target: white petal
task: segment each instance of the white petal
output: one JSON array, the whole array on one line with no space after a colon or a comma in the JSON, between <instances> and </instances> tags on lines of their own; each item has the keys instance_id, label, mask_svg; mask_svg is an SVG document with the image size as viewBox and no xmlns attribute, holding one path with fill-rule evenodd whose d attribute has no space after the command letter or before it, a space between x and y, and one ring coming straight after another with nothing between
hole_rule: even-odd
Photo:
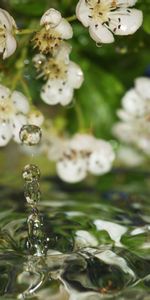
<instances>
[{"instance_id":1,"label":"white petal","mask_svg":"<svg viewBox=\"0 0 150 300\"><path fill-rule=\"evenodd\" d=\"M27 99L24 95L24 94L18 91L14 91L11 96L12 101L18 112L21 112L25 114L29 112L29 104Z\"/></svg>"},{"instance_id":2,"label":"white petal","mask_svg":"<svg viewBox=\"0 0 150 300\"><path fill-rule=\"evenodd\" d=\"M130 7L134 6L137 1L138 0L116 0L116 3L117 7Z\"/></svg>"},{"instance_id":3,"label":"white petal","mask_svg":"<svg viewBox=\"0 0 150 300\"><path fill-rule=\"evenodd\" d=\"M145 162L145 158L144 158L143 154L142 154L134 149L134 148L127 146L123 146L125 145L121 146L120 146L117 152L117 162L119 162L119 165L124 165L130 167L136 167L141 165ZM149 149L150 151L150 148Z\"/></svg>"},{"instance_id":4,"label":"white petal","mask_svg":"<svg viewBox=\"0 0 150 300\"><path fill-rule=\"evenodd\" d=\"M57 162L56 167L58 175L61 179L69 183L74 183L78 182L82 180L86 177L86 163L82 158L78 158L73 160L66 159Z\"/></svg>"},{"instance_id":5,"label":"white petal","mask_svg":"<svg viewBox=\"0 0 150 300\"><path fill-rule=\"evenodd\" d=\"M96 150L92 152L90 156L89 155L88 165L88 169L92 174L99 175L107 173L112 167L112 163L115 158L115 155L112 147L109 143L102 140L97 140L97 142L95 142L95 146Z\"/></svg>"},{"instance_id":6,"label":"white petal","mask_svg":"<svg viewBox=\"0 0 150 300\"><path fill-rule=\"evenodd\" d=\"M122 105L125 110L125 111L134 116L137 117L143 116L145 113L150 111L150 103L149 103L144 99L141 98L137 93L135 89L132 89L128 91L122 99Z\"/></svg>"},{"instance_id":7,"label":"white petal","mask_svg":"<svg viewBox=\"0 0 150 300\"><path fill-rule=\"evenodd\" d=\"M81 151L90 153L88 152L91 152L94 148L95 142L95 138L91 135L85 134L76 134L70 141L69 143L69 147L74 150L79 152Z\"/></svg>"},{"instance_id":8,"label":"white petal","mask_svg":"<svg viewBox=\"0 0 150 300\"><path fill-rule=\"evenodd\" d=\"M87 27L89 26L91 19L87 16L91 15L91 12L88 5L87 5L85 0L80 0L77 5L76 8L76 14L77 18L81 21L84 26Z\"/></svg>"},{"instance_id":9,"label":"white petal","mask_svg":"<svg viewBox=\"0 0 150 300\"><path fill-rule=\"evenodd\" d=\"M4 123L0 123L0 147L3 146L7 145L10 140L12 136L12 131L10 126L11 125L6 122L2 122Z\"/></svg>"},{"instance_id":10,"label":"white petal","mask_svg":"<svg viewBox=\"0 0 150 300\"><path fill-rule=\"evenodd\" d=\"M117 123L113 126L113 127L112 131L115 136L120 140L124 142L130 143L131 141L131 143L136 141L137 139L137 132L135 127L136 127L136 125L134 126L132 123L127 123L119 122Z\"/></svg>"},{"instance_id":11,"label":"white petal","mask_svg":"<svg viewBox=\"0 0 150 300\"><path fill-rule=\"evenodd\" d=\"M130 114L126 111L122 109L118 109L120 110L117 110L117 116L123 121L127 122L132 120L133 121L135 117L134 115Z\"/></svg>"},{"instance_id":12,"label":"white petal","mask_svg":"<svg viewBox=\"0 0 150 300\"><path fill-rule=\"evenodd\" d=\"M101 175L106 173L111 170L112 166L112 164L109 160L105 154L105 153L94 152L90 155L89 160L88 167L88 171L92 173L93 174L97 175Z\"/></svg>"},{"instance_id":13,"label":"white petal","mask_svg":"<svg viewBox=\"0 0 150 300\"><path fill-rule=\"evenodd\" d=\"M0 100L2 100L6 99L10 96L11 92L10 92L9 88L6 87L2 85L0 85Z\"/></svg>"},{"instance_id":14,"label":"white petal","mask_svg":"<svg viewBox=\"0 0 150 300\"><path fill-rule=\"evenodd\" d=\"M30 113L28 117L28 123L33 125L40 126L42 125L44 121L44 117L42 113L40 111L36 110L31 112Z\"/></svg>"},{"instance_id":15,"label":"white petal","mask_svg":"<svg viewBox=\"0 0 150 300\"><path fill-rule=\"evenodd\" d=\"M48 80L48 81L45 86L43 86L41 93L41 97L45 103L52 105L57 105L55 104L61 103L62 105L66 105L70 103L73 97L73 89L67 85L67 83L66 82L64 86L62 80Z\"/></svg>"},{"instance_id":16,"label":"white petal","mask_svg":"<svg viewBox=\"0 0 150 300\"><path fill-rule=\"evenodd\" d=\"M10 14L5 10L0 8L0 24L4 26L5 24L5 28L9 31L11 31L13 27L16 27L16 24L14 20Z\"/></svg>"},{"instance_id":17,"label":"white petal","mask_svg":"<svg viewBox=\"0 0 150 300\"><path fill-rule=\"evenodd\" d=\"M56 28L57 32L59 32L60 35L62 39L68 39L72 38L73 34L73 32L72 28L70 24L66 19L62 18L61 21Z\"/></svg>"},{"instance_id":18,"label":"white petal","mask_svg":"<svg viewBox=\"0 0 150 300\"><path fill-rule=\"evenodd\" d=\"M21 114L17 114L16 116L15 114L11 121L11 124L13 136L14 141L18 143L21 143L19 136L19 133L22 126L27 124L27 118L23 115Z\"/></svg>"},{"instance_id":19,"label":"white petal","mask_svg":"<svg viewBox=\"0 0 150 300\"><path fill-rule=\"evenodd\" d=\"M90 25L89 29L89 33L92 39L94 40L98 43L110 43L114 42L114 38L112 33L111 33L109 29L106 28L106 27L99 23L94 23L94 22Z\"/></svg>"},{"instance_id":20,"label":"white petal","mask_svg":"<svg viewBox=\"0 0 150 300\"><path fill-rule=\"evenodd\" d=\"M5 49L3 55L3 59L5 59L12 55L15 51L17 46L16 40L15 39L11 33L7 32L6 36L6 40L5 44L6 42Z\"/></svg>"},{"instance_id":21,"label":"white petal","mask_svg":"<svg viewBox=\"0 0 150 300\"><path fill-rule=\"evenodd\" d=\"M84 78L83 72L82 71L80 67L75 63L74 62L70 62L68 66L68 85L76 89L80 88L83 82Z\"/></svg>"},{"instance_id":22,"label":"white petal","mask_svg":"<svg viewBox=\"0 0 150 300\"><path fill-rule=\"evenodd\" d=\"M57 52L56 57L57 60L64 61L65 64L68 64L70 62L69 57L69 55L72 49L71 45L67 44L69 43L63 42L62 42Z\"/></svg>"},{"instance_id":23,"label":"white petal","mask_svg":"<svg viewBox=\"0 0 150 300\"><path fill-rule=\"evenodd\" d=\"M141 78L137 78L135 81L135 87L137 92L139 93L140 97L144 98L145 99L149 99L149 106L150 104L150 79L145 77L139 77Z\"/></svg>"},{"instance_id":24,"label":"white petal","mask_svg":"<svg viewBox=\"0 0 150 300\"><path fill-rule=\"evenodd\" d=\"M53 27L57 26L60 22L62 18L61 13L58 11L52 8L51 8L45 12L42 17L40 21L40 25L43 26L41 25L45 25L49 24L52 28Z\"/></svg>"},{"instance_id":25,"label":"white petal","mask_svg":"<svg viewBox=\"0 0 150 300\"><path fill-rule=\"evenodd\" d=\"M122 9L120 9L114 12L110 12L109 15L110 19L111 19L109 23L109 27L114 34L119 35L127 35L132 34L137 31L142 24L143 20L143 15L141 11L136 9L126 9L128 10Z\"/></svg>"}]
</instances>

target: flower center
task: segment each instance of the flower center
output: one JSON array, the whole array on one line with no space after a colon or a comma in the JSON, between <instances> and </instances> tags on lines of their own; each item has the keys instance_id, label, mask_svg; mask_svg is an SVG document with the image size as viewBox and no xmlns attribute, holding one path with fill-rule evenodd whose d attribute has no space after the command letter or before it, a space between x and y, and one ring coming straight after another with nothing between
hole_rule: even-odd
<instances>
[{"instance_id":1,"label":"flower center","mask_svg":"<svg viewBox=\"0 0 150 300\"><path fill-rule=\"evenodd\" d=\"M89 18L94 19L94 21L96 21L102 23L107 22L109 19L109 15L108 15L110 11L116 9L117 5L115 0L110 1L104 0L85 0L91 11L91 15L90 13Z\"/></svg>"},{"instance_id":2,"label":"flower center","mask_svg":"<svg viewBox=\"0 0 150 300\"><path fill-rule=\"evenodd\" d=\"M5 30L4 26L0 25L0 48L4 48L5 47L5 43L6 37Z\"/></svg>"},{"instance_id":3,"label":"flower center","mask_svg":"<svg viewBox=\"0 0 150 300\"><path fill-rule=\"evenodd\" d=\"M65 80L66 78L67 71L67 67L65 63L63 61L54 59L49 59L49 61L45 64L44 73L45 77L49 78L50 79L58 79Z\"/></svg>"},{"instance_id":4,"label":"flower center","mask_svg":"<svg viewBox=\"0 0 150 300\"><path fill-rule=\"evenodd\" d=\"M53 28L50 28L48 31L44 26L40 31L35 34L34 39L33 37L34 48L38 47L41 53L46 54L55 52L53 51L59 47L62 40L62 39L59 33Z\"/></svg>"}]
</instances>

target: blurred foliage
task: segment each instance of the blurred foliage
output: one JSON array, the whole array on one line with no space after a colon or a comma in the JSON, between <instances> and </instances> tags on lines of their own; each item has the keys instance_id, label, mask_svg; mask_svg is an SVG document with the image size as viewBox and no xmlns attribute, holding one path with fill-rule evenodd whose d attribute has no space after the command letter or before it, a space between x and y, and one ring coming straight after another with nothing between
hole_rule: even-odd
<instances>
[{"instance_id":1,"label":"blurred foliage","mask_svg":"<svg viewBox=\"0 0 150 300\"><path fill-rule=\"evenodd\" d=\"M42 80L36 80L36 74L32 62L32 58L36 51L32 49L31 36L24 36L18 39L18 50L12 57L5 62L1 61L0 65L1 73L0 78L1 82L9 86L12 83L14 75L19 71L26 85L29 86L29 90L34 103L43 107L48 117L53 119L60 124L59 120L64 118L67 130L72 133L80 129L84 129L91 131L99 137L111 138L111 129L112 125L116 119L116 109L120 104L120 100L124 92L133 85L134 78L144 75L149 75L150 61L150 54L149 50L150 44L150 17L150 0L139 0L136 7L143 11L144 17L143 27L132 36L122 37L116 37L115 43L98 47L93 40L89 37L88 30L77 21L72 22L74 33L74 38L70 42L73 47L71 55L72 60L80 64L85 74L85 80L83 85L80 90L76 91L73 102L69 107L63 108L59 106L51 107L47 105L43 105L39 95L40 89L43 83ZM39 18L48 8L53 7L60 10L64 17L72 16L75 12L75 8L78 1L71 0L1 0L1 7L9 11L16 20L19 28L36 28L39 24ZM18 89L22 89L21 82L16 79Z\"/></svg>"}]
</instances>

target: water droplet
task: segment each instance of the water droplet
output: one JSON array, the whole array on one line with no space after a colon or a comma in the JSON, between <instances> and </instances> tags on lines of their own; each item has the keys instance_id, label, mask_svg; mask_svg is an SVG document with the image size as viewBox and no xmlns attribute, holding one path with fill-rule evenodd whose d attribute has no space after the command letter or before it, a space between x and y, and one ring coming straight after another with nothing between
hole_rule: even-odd
<instances>
[{"instance_id":1,"label":"water droplet","mask_svg":"<svg viewBox=\"0 0 150 300\"><path fill-rule=\"evenodd\" d=\"M35 125L26 125L22 126L22 127L19 133L19 135L20 139L23 144L26 144L30 146L36 145L40 142L42 134L41 130L42 129Z\"/></svg>"},{"instance_id":2,"label":"water droplet","mask_svg":"<svg viewBox=\"0 0 150 300\"><path fill-rule=\"evenodd\" d=\"M96 46L99 48L103 47L102 46L102 44L100 43L96 43Z\"/></svg>"},{"instance_id":3,"label":"water droplet","mask_svg":"<svg viewBox=\"0 0 150 300\"><path fill-rule=\"evenodd\" d=\"M26 183L25 186L24 191L24 195L28 204L33 205L37 204L37 202L39 202L41 198L41 193L39 187L39 183L35 182L28 182L30 183Z\"/></svg>"},{"instance_id":4,"label":"water droplet","mask_svg":"<svg viewBox=\"0 0 150 300\"><path fill-rule=\"evenodd\" d=\"M39 181L40 177L40 172L39 168L35 165L31 164L29 164L25 166L23 170L22 175L23 179L26 181L33 182L31 181L35 180Z\"/></svg>"}]
</instances>

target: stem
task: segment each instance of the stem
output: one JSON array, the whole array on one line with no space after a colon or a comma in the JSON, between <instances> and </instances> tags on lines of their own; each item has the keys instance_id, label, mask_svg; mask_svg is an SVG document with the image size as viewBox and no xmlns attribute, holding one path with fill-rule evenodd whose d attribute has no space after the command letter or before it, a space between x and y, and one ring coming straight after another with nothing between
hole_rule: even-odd
<instances>
[{"instance_id":1,"label":"stem","mask_svg":"<svg viewBox=\"0 0 150 300\"><path fill-rule=\"evenodd\" d=\"M72 15L74 16L67 17L66 19L69 23L70 22L77 20L77 19L76 15Z\"/></svg>"},{"instance_id":2,"label":"stem","mask_svg":"<svg viewBox=\"0 0 150 300\"><path fill-rule=\"evenodd\" d=\"M80 132L85 131L85 125L83 116L81 108L77 102L75 104L75 109L78 121L79 128Z\"/></svg>"},{"instance_id":3,"label":"stem","mask_svg":"<svg viewBox=\"0 0 150 300\"><path fill-rule=\"evenodd\" d=\"M31 34L37 31L37 29L32 29L26 28L28 29L16 29L15 32L16 35L20 35Z\"/></svg>"},{"instance_id":4,"label":"stem","mask_svg":"<svg viewBox=\"0 0 150 300\"><path fill-rule=\"evenodd\" d=\"M22 77L21 80L21 84L25 94L26 95L28 99L30 104L32 105L32 99L28 86L26 82Z\"/></svg>"}]
</instances>

